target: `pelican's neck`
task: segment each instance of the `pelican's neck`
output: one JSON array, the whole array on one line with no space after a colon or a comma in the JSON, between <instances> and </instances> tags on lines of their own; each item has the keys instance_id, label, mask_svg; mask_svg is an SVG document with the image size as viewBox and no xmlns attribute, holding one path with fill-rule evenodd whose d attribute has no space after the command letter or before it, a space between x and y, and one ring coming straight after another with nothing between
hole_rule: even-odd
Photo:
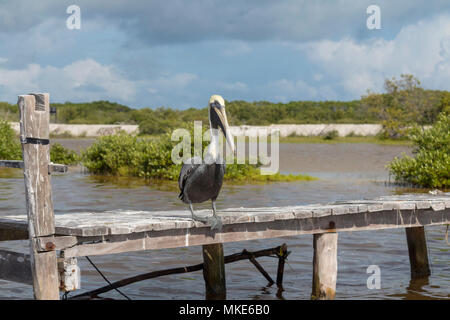
<instances>
[{"instance_id":1,"label":"pelican's neck","mask_svg":"<svg viewBox=\"0 0 450 320\"><path fill-rule=\"evenodd\" d=\"M220 154L219 149L220 151L219 142L219 130L210 128L211 140L211 142L207 148L207 157L213 161L214 162L216 162L219 158Z\"/></svg>"}]
</instances>

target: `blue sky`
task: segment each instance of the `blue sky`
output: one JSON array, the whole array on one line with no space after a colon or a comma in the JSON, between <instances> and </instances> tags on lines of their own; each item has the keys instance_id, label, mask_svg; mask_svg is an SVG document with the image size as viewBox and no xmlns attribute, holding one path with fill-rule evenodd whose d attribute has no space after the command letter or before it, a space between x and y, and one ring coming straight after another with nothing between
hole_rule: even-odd
<instances>
[{"instance_id":1,"label":"blue sky","mask_svg":"<svg viewBox=\"0 0 450 320\"><path fill-rule=\"evenodd\" d=\"M107 100L119 102L136 108L166 106L177 108L204 107L212 93L222 94L227 100L236 100L286 102L293 100L343 100L358 99L368 90L382 92L384 78L410 72L418 77L426 88L450 90L450 1L446 0L333 0L231 0L225 1L211 0L119 1L54 0L48 1L0 0L0 101L16 102L18 94L41 91L50 92L52 102ZM67 6L77 4L81 10L81 30L66 29ZM369 30L366 25L367 7L374 4L381 8L381 30Z\"/></svg>"}]
</instances>

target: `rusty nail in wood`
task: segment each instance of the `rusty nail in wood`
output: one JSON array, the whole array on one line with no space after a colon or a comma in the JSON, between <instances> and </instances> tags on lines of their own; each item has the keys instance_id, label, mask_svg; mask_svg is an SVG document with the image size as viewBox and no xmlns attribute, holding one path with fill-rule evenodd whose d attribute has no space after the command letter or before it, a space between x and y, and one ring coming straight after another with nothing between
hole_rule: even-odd
<instances>
[{"instance_id":1,"label":"rusty nail in wood","mask_svg":"<svg viewBox=\"0 0 450 320\"><path fill-rule=\"evenodd\" d=\"M45 246L46 250L54 250L56 247L54 243L52 242L47 242Z\"/></svg>"}]
</instances>

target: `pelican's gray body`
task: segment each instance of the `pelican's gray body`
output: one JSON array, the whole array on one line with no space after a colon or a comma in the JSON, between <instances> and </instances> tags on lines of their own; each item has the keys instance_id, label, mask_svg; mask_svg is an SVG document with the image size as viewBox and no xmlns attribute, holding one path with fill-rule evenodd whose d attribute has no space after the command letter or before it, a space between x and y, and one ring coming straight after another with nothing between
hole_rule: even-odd
<instances>
[{"instance_id":1,"label":"pelican's gray body","mask_svg":"<svg viewBox=\"0 0 450 320\"><path fill-rule=\"evenodd\" d=\"M208 161L200 163L200 159L196 157L186 160L182 167L178 181L180 191L179 198L185 203L200 203L209 200L215 201L221 189L224 175L225 173L225 163L220 163L223 161L208 163Z\"/></svg>"}]
</instances>

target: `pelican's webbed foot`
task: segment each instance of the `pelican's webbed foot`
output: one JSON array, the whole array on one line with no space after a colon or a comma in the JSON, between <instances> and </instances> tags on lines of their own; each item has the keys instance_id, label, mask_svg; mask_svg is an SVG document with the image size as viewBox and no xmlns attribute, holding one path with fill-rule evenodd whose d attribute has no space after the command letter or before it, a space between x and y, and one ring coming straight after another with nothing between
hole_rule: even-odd
<instances>
[{"instance_id":1,"label":"pelican's webbed foot","mask_svg":"<svg viewBox=\"0 0 450 320\"><path fill-rule=\"evenodd\" d=\"M188 204L191 212L192 218L194 221L199 221L205 223L209 223L211 226L211 230L216 230L220 231L221 230L223 225L222 220L221 218L217 216L215 208L215 203L213 200L213 206L212 204L213 212L213 216L208 218L202 217L195 214L193 208L192 203Z\"/></svg>"},{"instance_id":2,"label":"pelican's webbed foot","mask_svg":"<svg viewBox=\"0 0 450 320\"><path fill-rule=\"evenodd\" d=\"M211 230L217 229L215 230L221 231L223 225L222 220L221 218L215 215L214 215L208 219L208 221L211 225Z\"/></svg>"},{"instance_id":3,"label":"pelican's webbed foot","mask_svg":"<svg viewBox=\"0 0 450 320\"><path fill-rule=\"evenodd\" d=\"M189 203L189 207L191 212L192 219L195 221L199 221L204 223L208 223L209 219L208 219L204 217L199 216L195 214L193 208L192 203Z\"/></svg>"},{"instance_id":4,"label":"pelican's webbed foot","mask_svg":"<svg viewBox=\"0 0 450 320\"><path fill-rule=\"evenodd\" d=\"M215 202L215 200L212 200L212 203L213 217L212 217L208 219L211 224L211 230L215 229L219 231L221 231L223 225L222 220L221 218L217 216Z\"/></svg>"}]
</instances>

